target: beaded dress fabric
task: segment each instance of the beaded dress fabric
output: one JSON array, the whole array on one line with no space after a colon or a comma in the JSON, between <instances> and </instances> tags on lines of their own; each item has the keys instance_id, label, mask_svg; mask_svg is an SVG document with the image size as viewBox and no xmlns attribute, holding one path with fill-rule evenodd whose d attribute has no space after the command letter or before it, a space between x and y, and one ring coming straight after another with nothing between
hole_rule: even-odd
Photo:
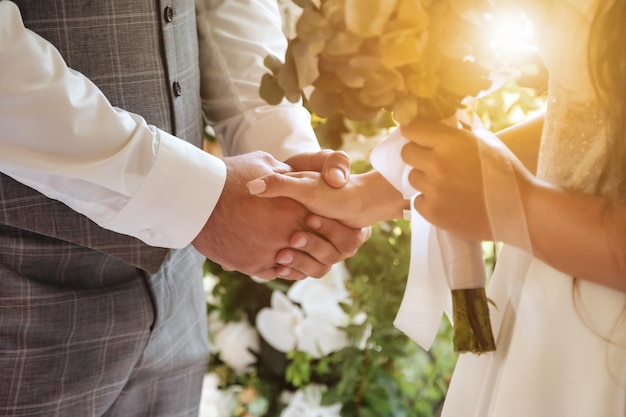
<instances>
[{"instance_id":1,"label":"beaded dress fabric","mask_svg":"<svg viewBox=\"0 0 626 417\"><path fill-rule=\"evenodd\" d=\"M488 285L488 296L497 305L491 311L496 339L496 352L481 355L461 354L455 370L442 413L442 417L626 417L626 295L617 291L563 274L521 250L504 245L495 272ZM594 194L606 155L609 138L604 117L598 103L587 68L587 44L592 16L598 0L553 0L547 11L544 22L535 22L543 61L551 74L548 89L548 105L539 157L538 176L554 184ZM554 213L557 222L559 213Z\"/></svg>"},{"instance_id":2,"label":"beaded dress fabric","mask_svg":"<svg viewBox=\"0 0 626 417\"><path fill-rule=\"evenodd\" d=\"M538 176L550 182L572 189L593 193L605 158L608 138L604 118L594 91L587 64L587 55L588 31L594 10L594 0L562 0L554 3L551 10L547 10L548 16L554 16L549 25L544 22L539 29L538 37L542 39L541 53L543 61L550 71L549 98L546 120L539 161Z\"/></svg>"}]
</instances>

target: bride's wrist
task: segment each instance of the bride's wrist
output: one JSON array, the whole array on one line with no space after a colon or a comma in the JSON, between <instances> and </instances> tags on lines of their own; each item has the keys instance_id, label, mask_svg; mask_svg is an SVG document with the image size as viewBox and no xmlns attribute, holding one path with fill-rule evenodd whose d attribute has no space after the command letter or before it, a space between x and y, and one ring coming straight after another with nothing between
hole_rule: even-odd
<instances>
[{"instance_id":1,"label":"bride's wrist","mask_svg":"<svg viewBox=\"0 0 626 417\"><path fill-rule=\"evenodd\" d=\"M377 171L371 171L367 173L359 175L359 191L362 217L362 221L370 225L382 221L403 218L404 211L410 209L410 201L404 199L401 193L394 187Z\"/></svg>"}]
</instances>

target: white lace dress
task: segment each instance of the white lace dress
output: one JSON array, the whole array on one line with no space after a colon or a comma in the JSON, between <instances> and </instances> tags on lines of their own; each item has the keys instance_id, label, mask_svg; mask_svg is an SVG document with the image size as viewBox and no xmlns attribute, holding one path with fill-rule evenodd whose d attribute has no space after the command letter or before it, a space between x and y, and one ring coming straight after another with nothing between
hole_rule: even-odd
<instances>
[{"instance_id":1,"label":"white lace dress","mask_svg":"<svg viewBox=\"0 0 626 417\"><path fill-rule=\"evenodd\" d=\"M499 307L493 313L494 328L497 333L497 352L477 356L463 354L459 359L444 406L443 417L622 417L626 415L626 325L624 317L626 295L588 282L579 281L575 290L573 278L558 271L512 247L504 247L496 271L488 287L489 295ZM599 174L601 161L606 150L607 135L591 84L586 65L586 44L595 0L555 0L542 36L542 55L551 75L549 87L549 101L539 163L538 176L569 188L591 192Z\"/></svg>"}]
</instances>

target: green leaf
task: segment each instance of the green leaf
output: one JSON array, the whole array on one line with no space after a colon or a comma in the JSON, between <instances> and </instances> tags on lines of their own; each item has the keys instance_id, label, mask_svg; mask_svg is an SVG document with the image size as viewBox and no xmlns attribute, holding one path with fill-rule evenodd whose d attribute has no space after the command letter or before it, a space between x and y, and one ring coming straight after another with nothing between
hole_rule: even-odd
<instances>
[{"instance_id":1,"label":"green leaf","mask_svg":"<svg viewBox=\"0 0 626 417\"><path fill-rule=\"evenodd\" d=\"M356 34L365 38L374 36L378 36L383 33L384 28L389 18L395 9L397 0L345 0L345 16L347 29Z\"/></svg>"},{"instance_id":2,"label":"green leaf","mask_svg":"<svg viewBox=\"0 0 626 417\"><path fill-rule=\"evenodd\" d=\"M264 62L264 66L269 69L272 73L273 75L277 75L281 68L283 64L278 57L275 56L271 54L270 54L265 57Z\"/></svg>"},{"instance_id":3,"label":"green leaf","mask_svg":"<svg viewBox=\"0 0 626 417\"><path fill-rule=\"evenodd\" d=\"M326 17L334 28L341 28L345 26L345 0L324 0L321 5L321 10L322 14Z\"/></svg>"},{"instance_id":4,"label":"green leaf","mask_svg":"<svg viewBox=\"0 0 626 417\"><path fill-rule=\"evenodd\" d=\"M277 79L278 84L283 91L285 96L289 101L294 103L299 101L301 97L301 91L298 84L297 70L294 57L293 56L293 48L295 43L290 42L288 46L285 58L285 63L278 74Z\"/></svg>"},{"instance_id":5,"label":"green leaf","mask_svg":"<svg viewBox=\"0 0 626 417\"><path fill-rule=\"evenodd\" d=\"M325 118L329 118L340 110L341 95L328 93L318 88L314 89L309 98L309 106L318 116Z\"/></svg>"},{"instance_id":6,"label":"green leaf","mask_svg":"<svg viewBox=\"0 0 626 417\"><path fill-rule=\"evenodd\" d=\"M315 9L316 7L312 0L292 0L294 4L295 4L304 9L308 8L312 8Z\"/></svg>"},{"instance_id":7,"label":"green leaf","mask_svg":"<svg viewBox=\"0 0 626 417\"><path fill-rule=\"evenodd\" d=\"M480 91L489 87L490 82L487 76L487 70L478 63L470 60L456 60L444 58L438 73L440 86L460 99L470 96L476 96Z\"/></svg>"},{"instance_id":8,"label":"green leaf","mask_svg":"<svg viewBox=\"0 0 626 417\"><path fill-rule=\"evenodd\" d=\"M343 57L355 54L358 52L363 42L362 38L347 31L340 31L335 33L327 40L324 51L324 56L331 58Z\"/></svg>"},{"instance_id":9,"label":"green leaf","mask_svg":"<svg viewBox=\"0 0 626 417\"><path fill-rule=\"evenodd\" d=\"M372 119L378 113L379 109L365 105L359 98L359 90L346 90L341 95L341 110L348 119L358 121L363 121Z\"/></svg>"},{"instance_id":10,"label":"green leaf","mask_svg":"<svg viewBox=\"0 0 626 417\"><path fill-rule=\"evenodd\" d=\"M401 126L405 126L412 122L417 117L418 113L418 102L416 98L410 95L401 98L396 101L392 109L393 119Z\"/></svg>"},{"instance_id":11,"label":"green leaf","mask_svg":"<svg viewBox=\"0 0 626 417\"><path fill-rule=\"evenodd\" d=\"M291 51L295 65L298 88L302 89L313 84L319 76L318 61L318 55L323 43L318 42L314 43L302 42L298 42L293 44Z\"/></svg>"},{"instance_id":12,"label":"green leaf","mask_svg":"<svg viewBox=\"0 0 626 417\"><path fill-rule=\"evenodd\" d=\"M296 32L299 39L306 42L313 42L324 41L332 35L333 31L330 22L317 10L310 8L306 8L296 23Z\"/></svg>"},{"instance_id":13,"label":"green leaf","mask_svg":"<svg viewBox=\"0 0 626 417\"><path fill-rule=\"evenodd\" d=\"M266 72L262 77L259 91L260 95L268 104L272 105L276 105L280 103L284 97L284 92L280 86L278 82L277 78Z\"/></svg>"}]
</instances>

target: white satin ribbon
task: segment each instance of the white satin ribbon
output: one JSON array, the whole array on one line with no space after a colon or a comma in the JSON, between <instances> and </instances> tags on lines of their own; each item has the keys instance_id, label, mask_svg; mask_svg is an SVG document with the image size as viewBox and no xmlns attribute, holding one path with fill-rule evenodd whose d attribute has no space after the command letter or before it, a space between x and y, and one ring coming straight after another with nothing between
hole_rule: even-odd
<instances>
[{"instance_id":1,"label":"white satin ribbon","mask_svg":"<svg viewBox=\"0 0 626 417\"><path fill-rule=\"evenodd\" d=\"M407 198L411 198L411 258L406 288L394 325L426 350L430 349L436 337L444 310L452 320L450 289L480 288L485 285L485 273L480 242L471 242L460 239L449 233L434 227L429 223L414 209L413 200L419 192L412 187L408 181L408 175L412 168L400 160L401 149L409 141L401 135L400 129L396 129L374 149L370 157L372 166Z\"/></svg>"},{"instance_id":2,"label":"white satin ribbon","mask_svg":"<svg viewBox=\"0 0 626 417\"><path fill-rule=\"evenodd\" d=\"M420 193L409 184L408 176L412 168L401 161L400 155L403 146L409 142L397 128L373 150L370 159L372 166L406 197L411 199L411 257L407 285L394 325L426 350L430 349L436 337L443 313L452 321L450 289L478 288L485 285L485 274L481 243L464 241L428 223L414 208L413 199ZM517 247L504 247L494 275L505 283L494 296L497 306L492 323L494 336L498 337L502 316L505 311L517 311L526 274L532 259L532 249L522 202L517 185L514 168L509 164L496 163L497 155L489 150L487 146L494 148L505 146L477 120L472 120L472 131L483 139L480 144L486 204L492 231L496 241L515 242ZM534 319L526 318L520 321L524 331L532 342L538 324ZM546 300L543 289L534 289L531 299L538 303Z\"/></svg>"}]
</instances>

